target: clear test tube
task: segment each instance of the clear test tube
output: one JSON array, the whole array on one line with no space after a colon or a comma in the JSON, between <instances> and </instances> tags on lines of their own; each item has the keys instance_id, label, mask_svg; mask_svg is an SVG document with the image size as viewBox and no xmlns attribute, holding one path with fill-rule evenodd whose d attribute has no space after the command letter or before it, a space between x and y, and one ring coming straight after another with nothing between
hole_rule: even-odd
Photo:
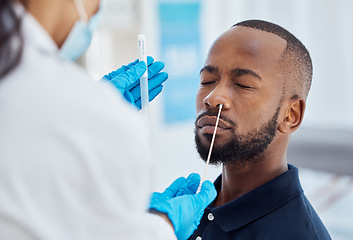
<instances>
[{"instance_id":1,"label":"clear test tube","mask_svg":"<svg viewBox=\"0 0 353 240\"><path fill-rule=\"evenodd\" d=\"M146 71L140 79L141 100L141 104L142 110L147 116L149 111L148 107L149 103L148 84L148 69L146 69ZM147 64L146 42L146 39L144 34L138 34L138 44L139 60L142 61L143 61Z\"/></svg>"}]
</instances>

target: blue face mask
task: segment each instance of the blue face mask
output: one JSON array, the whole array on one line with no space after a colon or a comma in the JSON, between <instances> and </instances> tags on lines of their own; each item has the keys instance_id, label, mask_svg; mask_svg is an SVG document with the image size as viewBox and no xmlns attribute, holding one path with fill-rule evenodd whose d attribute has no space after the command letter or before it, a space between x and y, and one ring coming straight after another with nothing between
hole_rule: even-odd
<instances>
[{"instance_id":1,"label":"blue face mask","mask_svg":"<svg viewBox=\"0 0 353 240\"><path fill-rule=\"evenodd\" d=\"M90 44L92 39L93 33L98 24L100 18L103 0L100 0L100 5L98 11L90 18L88 22L85 22L82 18L82 13L80 18L74 25L65 41L60 49L60 55L64 58L68 60L74 61L75 60L85 53L88 48ZM81 9L78 9L78 11L84 11L81 1Z\"/></svg>"}]
</instances>

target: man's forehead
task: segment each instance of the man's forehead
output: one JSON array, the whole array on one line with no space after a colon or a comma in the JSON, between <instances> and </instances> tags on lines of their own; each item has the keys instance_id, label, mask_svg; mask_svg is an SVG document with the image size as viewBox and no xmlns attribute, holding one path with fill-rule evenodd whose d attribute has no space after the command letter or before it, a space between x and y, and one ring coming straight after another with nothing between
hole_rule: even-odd
<instances>
[{"instance_id":1,"label":"man's forehead","mask_svg":"<svg viewBox=\"0 0 353 240\"><path fill-rule=\"evenodd\" d=\"M255 66L262 66L262 68L273 68L274 63L276 66L281 57L283 52L287 46L287 42L283 39L275 34L251 28L248 27L236 26L223 33L213 44L207 56L205 64L214 65L224 64L229 65L233 65L236 63Z\"/></svg>"},{"instance_id":2,"label":"man's forehead","mask_svg":"<svg viewBox=\"0 0 353 240\"><path fill-rule=\"evenodd\" d=\"M279 36L274 33L259 29L243 26L235 26L226 31L225 33L229 32L230 34L237 35L241 34L243 36L248 36L253 38L256 37L260 37L263 39L270 39L278 44L285 45L287 44L286 40Z\"/></svg>"},{"instance_id":3,"label":"man's forehead","mask_svg":"<svg viewBox=\"0 0 353 240\"><path fill-rule=\"evenodd\" d=\"M212 47L217 46L218 42L223 48L231 47L236 48L240 48L244 51L246 51L253 56L262 51L266 51L266 52L279 55L283 52L287 45L287 41L280 37L275 34L257 29L241 26L235 26L225 32L217 39Z\"/></svg>"}]
</instances>

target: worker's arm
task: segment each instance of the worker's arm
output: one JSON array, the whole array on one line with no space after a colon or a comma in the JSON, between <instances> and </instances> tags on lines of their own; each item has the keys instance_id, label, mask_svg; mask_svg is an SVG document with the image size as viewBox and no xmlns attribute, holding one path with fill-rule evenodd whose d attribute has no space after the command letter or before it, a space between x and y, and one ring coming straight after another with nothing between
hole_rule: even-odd
<instances>
[{"instance_id":1,"label":"worker's arm","mask_svg":"<svg viewBox=\"0 0 353 240\"><path fill-rule=\"evenodd\" d=\"M160 212L154 209L149 209L149 212L156 215L160 217L168 223L173 230L173 231L175 230L173 225L170 219L169 219L167 214L165 213Z\"/></svg>"}]
</instances>

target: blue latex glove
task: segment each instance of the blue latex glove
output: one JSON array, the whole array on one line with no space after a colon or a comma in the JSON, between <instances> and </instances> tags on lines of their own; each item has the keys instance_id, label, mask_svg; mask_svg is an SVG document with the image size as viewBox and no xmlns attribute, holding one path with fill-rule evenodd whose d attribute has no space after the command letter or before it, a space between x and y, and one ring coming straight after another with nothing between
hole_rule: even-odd
<instances>
[{"instance_id":1,"label":"blue latex glove","mask_svg":"<svg viewBox=\"0 0 353 240\"><path fill-rule=\"evenodd\" d=\"M177 191L175 192L170 193L170 195L179 196L190 194L195 194L199 186L200 182L200 175L196 173L192 173L185 179L184 177L178 178L178 179L174 181L174 187L171 188L171 186L166 189L165 191L173 191L173 189L177 189Z\"/></svg>"},{"instance_id":2,"label":"blue latex glove","mask_svg":"<svg viewBox=\"0 0 353 240\"><path fill-rule=\"evenodd\" d=\"M200 180L200 176L197 174L192 174L186 179L182 177L177 179L162 193L155 192L152 194L150 208L159 212L166 213L168 217L171 221L174 227L174 230L178 240L183 240L188 239L195 230L198 225L206 207L214 200L217 194L214 185L209 181L205 181L202 185L201 190L197 195L196 193Z\"/></svg>"},{"instance_id":3,"label":"blue latex glove","mask_svg":"<svg viewBox=\"0 0 353 240\"><path fill-rule=\"evenodd\" d=\"M146 70L146 62L139 62L139 59L127 65L125 65L118 69L104 76L102 79L106 80L112 83L121 93L128 102L135 106L139 109L141 109L141 100L140 83L140 79ZM159 61L154 62L154 59L149 56L147 57L148 73L149 102L151 101L161 92L163 87L162 83L167 80L168 74L164 72L160 72L164 67L164 63Z\"/></svg>"}]
</instances>

